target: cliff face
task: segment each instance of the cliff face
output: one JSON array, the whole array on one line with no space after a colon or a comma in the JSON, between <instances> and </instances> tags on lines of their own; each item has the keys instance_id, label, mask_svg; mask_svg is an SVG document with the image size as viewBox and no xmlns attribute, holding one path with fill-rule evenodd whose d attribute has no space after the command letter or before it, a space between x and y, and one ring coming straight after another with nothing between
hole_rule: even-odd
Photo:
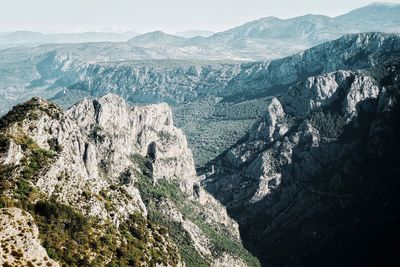
<instances>
[{"instance_id":1,"label":"cliff face","mask_svg":"<svg viewBox=\"0 0 400 267\"><path fill-rule=\"evenodd\" d=\"M375 265L384 262L388 264L395 258L394 245L399 235L396 225L399 221L397 210L399 201L397 192L399 188L397 167L399 163L398 150L400 145L397 136L399 132L399 92L400 64L397 52L375 59L377 63L374 67L357 71L339 71L309 78L293 86L281 96L271 99L262 118L252 127L247 136L211 163L204 171L204 184L209 191L228 207L229 214L238 220L245 240L251 250L259 256L263 263L275 266L305 266L324 265L331 266L355 264Z\"/></svg>"},{"instance_id":2,"label":"cliff face","mask_svg":"<svg viewBox=\"0 0 400 267\"><path fill-rule=\"evenodd\" d=\"M241 245L237 224L227 215L225 209L201 188L196 174L192 157L185 138L181 131L173 126L171 110L166 104L161 104L141 107L127 105L123 99L114 95L108 95L96 100L83 100L65 112L53 104L37 97L17 106L0 120L1 149L0 154L1 207L15 207L13 211L24 214L29 213L33 216L32 229L39 228L39 239L46 250L39 248L38 258L27 249L17 258L10 249L1 260L9 263L36 258L37 262L43 262L43 257L51 258L61 264L98 265L112 264L180 266L185 264L190 266L199 262L205 265L218 265L227 266L231 263L246 266L245 259L253 259ZM214 228L223 231L226 242L235 246L235 250L230 250L224 245L218 247L213 235ZM40 247L35 233L32 240ZM243 252L239 255L234 253L237 249ZM202 214L204 221L197 221Z\"/></svg>"}]
</instances>

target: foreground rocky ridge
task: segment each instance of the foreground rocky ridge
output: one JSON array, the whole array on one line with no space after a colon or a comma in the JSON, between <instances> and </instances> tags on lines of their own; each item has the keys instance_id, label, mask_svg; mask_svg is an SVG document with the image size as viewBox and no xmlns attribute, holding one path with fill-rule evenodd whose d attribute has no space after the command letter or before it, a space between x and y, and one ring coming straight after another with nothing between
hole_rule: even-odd
<instances>
[{"instance_id":1,"label":"foreground rocky ridge","mask_svg":"<svg viewBox=\"0 0 400 267\"><path fill-rule=\"evenodd\" d=\"M32 215L34 220L33 226L39 228L39 238L47 253L31 256L29 249L17 257L10 249L1 260L12 264L21 259L27 261L34 257L38 265L44 257L51 258L61 264L93 266L118 264L122 265L203 266L245 266L252 262L257 264L256 260L242 247L237 225L226 213L225 209L200 187L194 167L192 156L182 132L173 126L171 110L166 104L137 107L128 106L123 99L114 95L108 95L96 100L84 100L65 112L55 105L40 98L36 98L17 106L0 120L0 157L1 207L15 207L26 211Z\"/></svg>"},{"instance_id":2,"label":"foreground rocky ridge","mask_svg":"<svg viewBox=\"0 0 400 267\"><path fill-rule=\"evenodd\" d=\"M371 68L355 71L337 71L309 78L291 87L286 93L271 99L261 120L257 122L245 137L202 170L205 187L228 208L228 213L239 221L242 234L249 249L259 256L263 264L275 266L339 266L358 265L373 266L381 264L392 266L397 258L394 249L400 233L397 229L399 219L397 211L399 200L397 193L399 189L398 174L399 158L397 154L400 147L397 137L399 133L400 61L398 50L389 51L373 58ZM369 57L363 57L364 62Z\"/></svg>"}]
</instances>

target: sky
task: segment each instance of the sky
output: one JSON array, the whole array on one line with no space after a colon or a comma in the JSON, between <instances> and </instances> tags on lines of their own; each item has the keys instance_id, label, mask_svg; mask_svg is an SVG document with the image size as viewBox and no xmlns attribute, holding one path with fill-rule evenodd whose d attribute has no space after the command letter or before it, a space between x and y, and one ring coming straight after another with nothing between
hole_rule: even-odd
<instances>
[{"instance_id":1,"label":"sky","mask_svg":"<svg viewBox=\"0 0 400 267\"><path fill-rule=\"evenodd\" d=\"M193 29L217 31L225 30L262 17L273 16L281 18L288 18L308 14L321 14L331 16L335 16L346 13L351 10L375 2L370 0L141 0L9 0L0 0L0 32L8 32L18 30L24 30L37 31L46 33L57 32L112 31L135 31L141 33L158 30L170 33ZM384 2L400 3L400 0L387 0Z\"/></svg>"}]
</instances>

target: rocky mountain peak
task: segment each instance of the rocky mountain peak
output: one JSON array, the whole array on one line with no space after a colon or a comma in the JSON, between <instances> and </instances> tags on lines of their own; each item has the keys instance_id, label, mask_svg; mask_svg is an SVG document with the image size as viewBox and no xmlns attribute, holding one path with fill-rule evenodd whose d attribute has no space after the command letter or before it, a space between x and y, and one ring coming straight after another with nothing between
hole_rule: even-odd
<instances>
[{"instance_id":1,"label":"rocky mountain peak","mask_svg":"<svg viewBox=\"0 0 400 267\"><path fill-rule=\"evenodd\" d=\"M108 94L98 99L85 99L65 111L45 99L35 98L17 106L1 119L0 140L0 207L11 208L8 212L0 214L0 222L6 222L8 214L14 213L26 220L32 221L27 212L33 217L33 227L38 227L40 233L39 237L49 254L39 245L37 233L29 234L25 243L18 243L20 258L26 261L36 257L40 262L49 261L56 265L77 262L84 265L116 263L127 264L128 259L136 258L137 263L158 264L165 266L183 266L184 262L209 262L213 266L246 266L246 260L258 265L256 260L242 247L237 225L227 214L225 209L210 195L201 188L195 169L192 155L182 131L173 125L171 108L165 103L146 106L130 106L119 96ZM0 263L17 262L16 253L6 249L4 257L0 257ZM222 230L223 234L224 244L218 244L215 238ZM19 226L10 221L6 231L15 231ZM31 251L25 249L30 243L40 247ZM67 256L62 246L72 246ZM75 243L75 235L79 235L79 243ZM89 242L96 242L95 246L89 246ZM116 245L110 246L104 240ZM74 225L74 231L68 231ZM198 221L201 216L205 221Z\"/></svg>"}]
</instances>

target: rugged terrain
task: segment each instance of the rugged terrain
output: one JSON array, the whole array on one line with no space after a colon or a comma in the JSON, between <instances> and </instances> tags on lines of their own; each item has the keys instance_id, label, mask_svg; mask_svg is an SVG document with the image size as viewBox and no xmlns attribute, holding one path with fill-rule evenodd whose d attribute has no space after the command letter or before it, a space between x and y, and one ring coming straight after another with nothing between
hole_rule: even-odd
<instances>
[{"instance_id":1,"label":"rugged terrain","mask_svg":"<svg viewBox=\"0 0 400 267\"><path fill-rule=\"evenodd\" d=\"M292 86L285 92L269 101L263 116L240 141L202 169L203 183L207 190L228 207L228 213L239 222L242 235L249 249L267 266L379 266L397 266L396 244L400 234L397 226L400 220L398 213L400 184L398 180L400 159L398 155L399 144L400 54L398 49L387 50L383 44L379 49L382 53L373 57L363 56L358 70L349 70L343 66L341 70L310 77ZM356 42L366 44L366 39L360 39Z\"/></svg>"},{"instance_id":2,"label":"rugged terrain","mask_svg":"<svg viewBox=\"0 0 400 267\"><path fill-rule=\"evenodd\" d=\"M258 261L242 247L237 224L227 214L224 208L200 187L191 153L183 133L173 126L171 109L165 104L152 105L140 107L127 105L123 99L115 95L107 95L99 99L82 101L65 111L45 99L37 98L16 106L0 120L0 213L2 243L0 263L6 266L35 265L46 263L50 265L91 266L144 266L258 266Z\"/></svg>"},{"instance_id":3,"label":"rugged terrain","mask_svg":"<svg viewBox=\"0 0 400 267\"><path fill-rule=\"evenodd\" d=\"M104 64L96 64L81 68L72 68L72 74L67 72L54 84L69 81L68 89L53 98L56 102L68 106L69 98L76 101L76 97L101 95L110 92L120 95L132 102L143 102L147 103L166 102L174 106L174 117L178 127L183 129L193 150L196 164L201 166L238 141L261 115L266 102L271 97L286 91L288 87L308 77L342 69L355 70L375 65L377 56L400 50L399 35L372 33L348 35L334 41L326 43L289 57L267 62L239 63L168 61Z\"/></svg>"},{"instance_id":4,"label":"rugged terrain","mask_svg":"<svg viewBox=\"0 0 400 267\"><path fill-rule=\"evenodd\" d=\"M151 103L166 102L174 106L174 117L178 127L183 129L188 138L190 147L193 149L196 165L201 166L228 148L241 138L262 113L262 108L268 98L283 92L290 86L308 77L342 69L355 70L373 65L377 56L384 53L399 50L399 36L394 34L369 33L348 35L334 41L326 43L289 57L272 61L251 63L174 60L143 61L104 63L87 63L85 57L74 53L73 46L66 50L56 50L52 52L45 52L43 47L34 49L40 56L29 58L33 51L17 50L3 51L2 74L5 78L1 81L0 92L4 97L0 99L0 107L6 111L14 104L28 98L34 94L46 96L66 108L85 97L98 97L110 92L117 94L134 103ZM100 58L103 52L87 50L87 56L94 52Z\"/></svg>"},{"instance_id":5,"label":"rugged terrain","mask_svg":"<svg viewBox=\"0 0 400 267\"><path fill-rule=\"evenodd\" d=\"M395 266L398 238L399 146L400 34L358 31L399 32L399 5L374 4L335 18L311 15L285 20L269 17L208 37L185 38L158 32L148 33L120 43L51 44L29 47L16 47L0 50L0 114L6 114L0 121L0 265L9 266L64 266L260 266L249 250L266 266Z\"/></svg>"}]
</instances>

